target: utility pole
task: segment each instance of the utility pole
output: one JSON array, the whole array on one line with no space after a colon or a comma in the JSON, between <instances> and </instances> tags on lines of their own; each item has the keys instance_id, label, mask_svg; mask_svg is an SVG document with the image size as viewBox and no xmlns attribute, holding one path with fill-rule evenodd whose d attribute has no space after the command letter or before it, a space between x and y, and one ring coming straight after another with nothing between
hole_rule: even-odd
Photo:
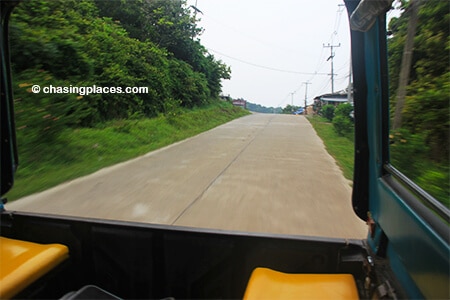
<instances>
[{"instance_id":1,"label":"utility pole","mask_svg":"<svg viewBox=\"0 0 450 300\"><path fill-rule=\"evenodd\" d=\"M203 14L203 12L197 8L197 0L195 2L195 6L193 5L189 6L194 9L195 13L194 11L194 19L196 19L196 16L198 12L202 14Z\"/></svg>"},{"instance_id":2,"label":"utility pole","mask_svg":"<svg viewBox=\"0 0 450 300\"><path fill-rule=\"evenodd\" d=\"M350 54L350 63L349 74L349 78L347 90L347 99L348 103L353 103L353 97L352 92L353 88L352 79L352 57Z\"/></svg>"},{"instance_id":3,"label":"utility pole","mask_svg":"<svg viewBox=\"0 0 450 300\"><path fill-rule=\"evenodd\" d=\"M333 61L335 54L333 51L334 48L339 47L341 46L340 42L338 45L333 45L329 43L327 45L323 44L323 47L326 48L330 48L331 54L327 61L331 59L331 74L332 89L332 93L334 93L334 75L337 75L335 74L334 73L334 68Z\"/></svg>"},{"instance_id":4,"label":"utility pole","mask_svg":"<svg viewBox=\"0 0 450 300\"><path fill-rule=\"evenodd\" d=\"M420 0L411 0L408 9L410 14L408 22L407 35L406 40L403 51L402 62L401 68L399 76L399 83L397 93L397 100L395 106L395 110L393 124L393 130L400 128L402 124L402 113L406 95L406 87L408 84L414 45L414 37L416 32L418 17L418 13L420 2Z\"/></svg>"},{"instance_id":5,"label":"utility pole","mask_svg":"<svg viewBox=\"0 0 450 300\"><path fill-rule=\"evenodd\" d=\"M307 112L307 97L308 85L311 84L309 81L305 82L302 83L306 85L305 92L305 104L304 111L306 116Z\"/></svg>"},{"instance_id":6,"label":"utility pole","mask_svg":"<svg viewBox=\"0 0 450 300\"><path fill-rule=\"evenodd\" d=\"M294 111L293 102L293 97L295 93L296 92L291 92L291 107L292 113Z\"/></svg>"},{"instance_id":7,"label":"utility pole","mask_svg":"<svg viewBox=\"0 0 450 300\"><path fill-rule=\"evenodd\" d=\"M194 22L198 22L197 21L197 13L201 13L203 16L203 12L197 8L197 0L195 2L195 7L194 5L190 5L190 9L191 7L194 11ZM194 28L192 30L192 38L191 38L193 41L196 35L195 30L195 26L196 24L194 23Z\"/></svg>"}]
</instances>

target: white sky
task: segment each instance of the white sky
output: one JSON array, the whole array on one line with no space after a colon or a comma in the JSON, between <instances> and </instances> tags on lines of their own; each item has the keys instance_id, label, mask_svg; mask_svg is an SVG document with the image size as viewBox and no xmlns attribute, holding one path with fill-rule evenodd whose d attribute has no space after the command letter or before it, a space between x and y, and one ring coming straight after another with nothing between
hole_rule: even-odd
<instances>
[{"instance_id":1,"label":"white sky","mask_svg":"<svg viewBox=\"0 0 450 300\"><path fill-rule=\"evenodd\" d=\"M293 101L293 105L304 106L306 86L303 82L308 82L307 99L309 104L315 96L331 92L331 62L326 60L330 57L330 48L324 48L323 45L341 45L334 49L334 71L335 75L334 86L335 92L347 88L350 65L350 39L347 13L344 6L339 6L344 0L316 0L312 1L298 0L188 0L187 5L196 5L204 13L196 15L202 19L199 24L205 31L200 37L203 45L216 57L232 68L231 80L223 80L223 94L236 98L243 98L248 101L270 107L284 107ZM284 72L270 69L284 70Z\"/></svg>"}]
</instances>

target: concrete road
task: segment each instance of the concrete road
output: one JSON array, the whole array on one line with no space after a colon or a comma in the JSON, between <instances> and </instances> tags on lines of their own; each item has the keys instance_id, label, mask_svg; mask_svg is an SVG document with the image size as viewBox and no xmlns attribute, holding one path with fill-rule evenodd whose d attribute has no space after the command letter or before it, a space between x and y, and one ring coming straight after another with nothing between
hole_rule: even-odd
<instances>
[{"instance_id":1,"label":"concrete road","mask_svg":"<svg viewBox=\"0 0 450 300\"><path fill-rule=\"evenodd\" d=\"M7 205L7 210L15 210L154 223L230 230L350 238L364 238L367 232L365 224L356 217L351 208L351 187L309 123L303 116L254 114L231 122L189 139L124 163L103 169L91 175L68 182L46 191L23 198Z\"/></svg>"}]
</instances>

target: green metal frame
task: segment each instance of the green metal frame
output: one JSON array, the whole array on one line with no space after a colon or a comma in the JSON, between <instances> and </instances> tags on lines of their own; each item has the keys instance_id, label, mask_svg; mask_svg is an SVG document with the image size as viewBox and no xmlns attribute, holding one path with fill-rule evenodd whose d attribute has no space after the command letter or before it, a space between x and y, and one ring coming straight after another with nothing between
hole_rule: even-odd
<instances>
[{"instance_id":1,"label":"green metal frame","mask_svg":"<svg viewBox=\"0 0 450 300\"><path fill-rule=\"evenodd\" d=\"M424 193L417 188L406 188L406 182L401 180L403 176L393 176L400 173L389 164L389 107L386 32L386 16L380 16L373 27L366 32L352 32L352 46L354 71L355 103L355 117L359 127L356 133L355 144L355 182L353 200L355 211L361 218L367 221L369 213L374 222L373 231L368 237L368 245L375 254L386 259L409 298L421 298L446 299L450 298L449 284L450 280L449 271L450 249L449 245L450 233L448 224L450 215L447 208L441 208L436 214L419 196ZM346 1L350 14L358 3L351 0Z\"/></svg>"}]
</instances>

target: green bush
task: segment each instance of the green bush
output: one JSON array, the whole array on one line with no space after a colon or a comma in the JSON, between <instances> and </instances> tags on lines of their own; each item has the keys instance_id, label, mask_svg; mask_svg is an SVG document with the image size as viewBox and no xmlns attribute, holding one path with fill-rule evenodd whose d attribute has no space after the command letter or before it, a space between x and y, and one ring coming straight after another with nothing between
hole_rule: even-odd
<instances>
[{"instance_id":1,"label":"green bush","mask_svg":"<svg viewBox=\"0 0 450 300\"><path fill-rule=\"evenodd\" d=\"M51 87L68 87L69 83L65 81L55 78L48 72L41 70L29 70L20 73L22 74L16 77L13 84L15 109L15 120L18 136L24 136L23 142L30 146L30 151L35 151L37 147L44 143L52 144L66 127L78 125L82 120L90 115L93 111L83 97L75 94L54 93L54 94L45 93L44 89ZM32 90L37 87L40 87L40 91Z\"/></svg>"},{"instance_id":2,"label":"green bush","mask_svg":"<svg viewBox=\"0 0 450 300\"><path fill-rule=\"evenodd\" d=\"M337 115L333 118L332 123L337 133L341 136L350 136L353 132L353 124L351 120L350 119L340 115Z\"/></svg>"},{"instance_id":3,"label":"green bush","mask_svg":"<svg viewBox=\"0 0 450 300\"><path fill-rule=\"evenodd\" d=\"M146 87L149 91L139 94L117 93L92 93L79 98L75 95L64 94L53 96L57 100L52 100L41 95L37 104L49 102L52 106L52 116L72 117L72 121L57 123L64 125L93 127L100 122L137 116L154 117L161 113L167 113L166 99L176 99L181 101L179 107L190 108L206 106L221 93L221 79L230 79L230 71L227 66L215 58L194 38L201 30L196 28L195 19L191 18L189 10L179 1L139 1L123 0L114 7L101 1L53 0L55 1L24 1L19 4L12 15L10 36L13 77L19 78L22 84L50 84L62 86L133 87ZM23 92L21 96L28 106L32 104L27 94ZM46 74L38 77L34 76L37 70ZM27 107L38 111L42 106ZM156 18L155 23L149 22L149 18ZM143 20L152 26L142 25ZM56 123L52 123L52 129L56 129ZM52 78L52 82L48 82L47 77ZM48 123L49 119L39 122ZM44 128L50 127L46 123Z\"/></svg>"},{"instance_id":4,"label":"green bush","mask_svg":"<svg viewBox=\"0 0 450 300\"><path fill-rule=\"evenodd\" d=\"M343 104L339 104L335 109L335 113L334 111L335 116L339 115L347 118L350 120L351 120L350 113L354 110L353 106L349 103L341 103Z\"/></svg>"},{"instance_id":5,"label":"green bush","mask_svg":"<svg viewBox=\"0 0 450 300\"><path fill-rule=\"evenodd\" d=\"M353 131L354 125L352 120L350 116L351 111L353 111L353 106L348 103L344 103L346 104L341 104L337 106L334 112L334 117L332 121L334 127L336 131L339 135L349 137L353 136Z\"/></svg>"},{"instance_id":6,"label":"green bush","mask_svg":"<svg viewBox=\"0 0 450 300\"><path fill-rule=\"evenodd\" d=\"M331 122L334 117L335 109L335 106L333 105L324 105L320 111L320 114Z\"/></svg>"}]
</instances>

